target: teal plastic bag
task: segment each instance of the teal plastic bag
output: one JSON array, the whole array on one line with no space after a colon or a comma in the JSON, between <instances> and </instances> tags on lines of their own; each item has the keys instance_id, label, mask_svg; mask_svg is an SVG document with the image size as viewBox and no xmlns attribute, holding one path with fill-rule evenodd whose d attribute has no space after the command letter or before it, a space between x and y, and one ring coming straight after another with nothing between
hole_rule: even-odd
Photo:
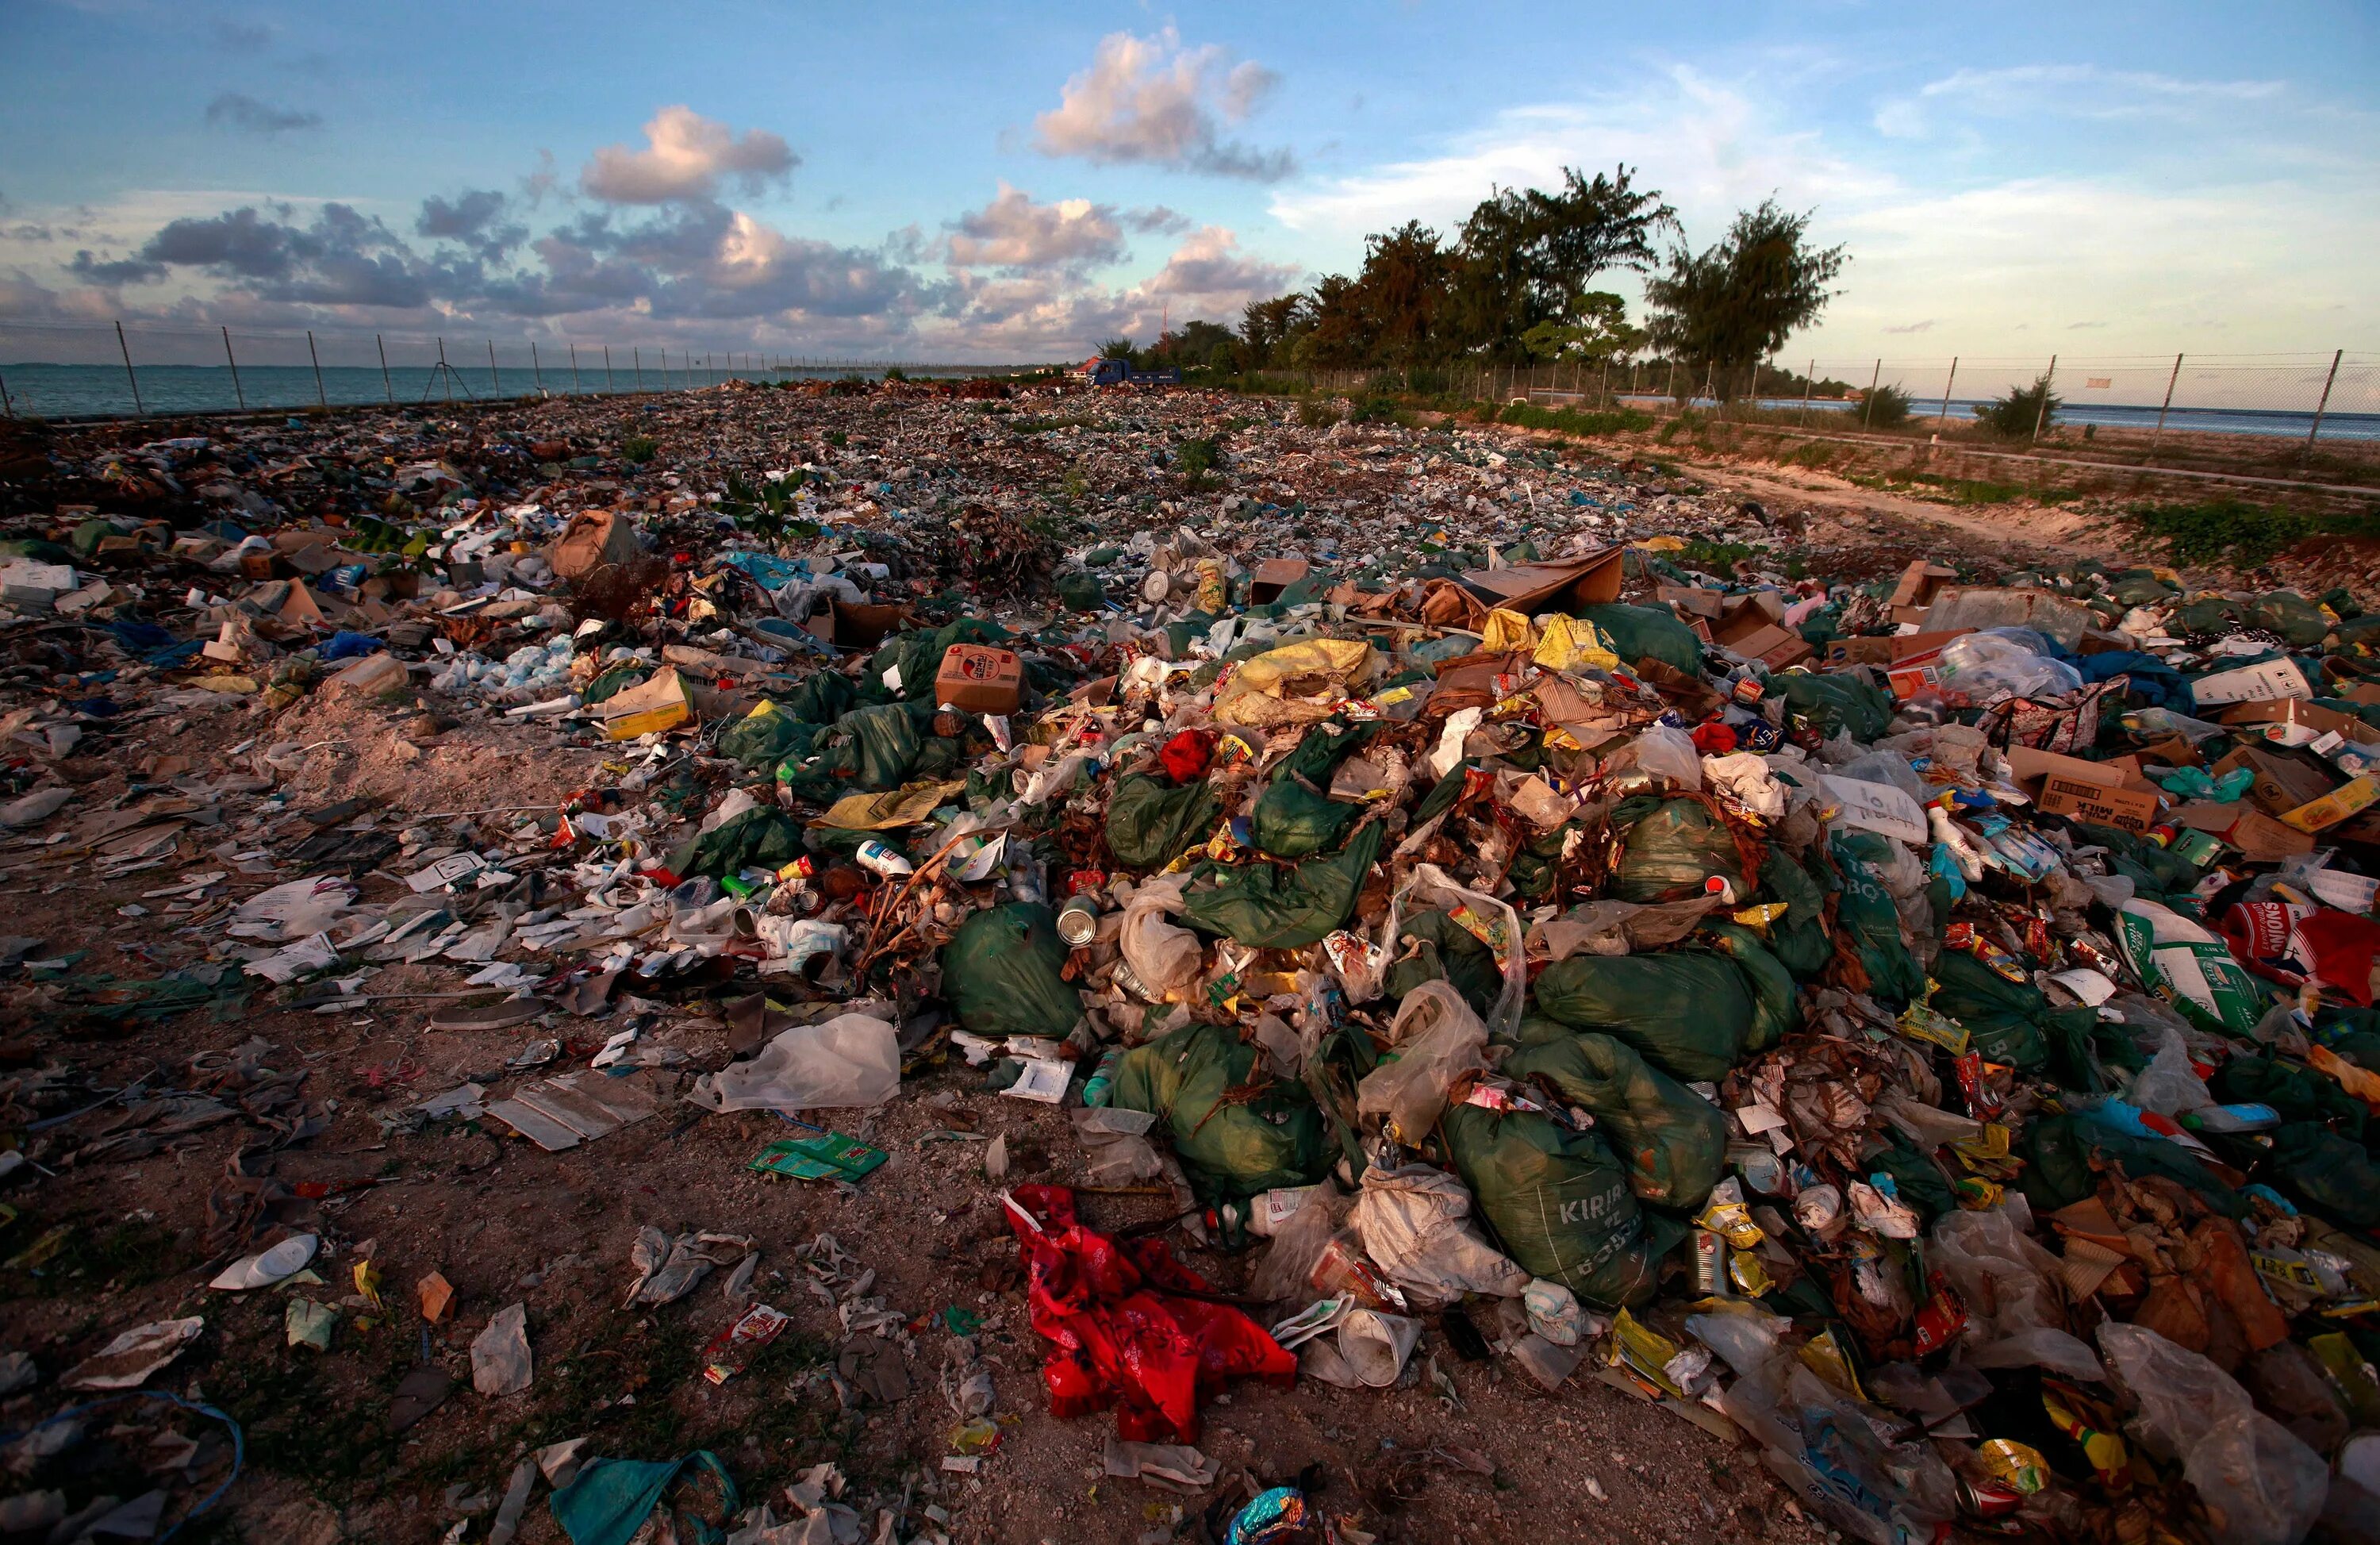
<instances>
[{"instance_id":1,"label":"teal plastic bag","mask_svg":"<svg viewBox=\"0 0 2380 1545\"><path fill-rule=\"evenodd\" d=\"M672 1461L598 1459L588 1462L569 1485L553 1492L549 1502L552 1515L574 1545L625 1545L690 1465L717 1478L722 1495L722 1515L729 1518L741 1510L737 1490L721 1461L710 1451L698 1450ZM681 1537L711 1545L725 1539L723 1531L682 1510L677 1517Z\"/></svg>"}]
</instances>

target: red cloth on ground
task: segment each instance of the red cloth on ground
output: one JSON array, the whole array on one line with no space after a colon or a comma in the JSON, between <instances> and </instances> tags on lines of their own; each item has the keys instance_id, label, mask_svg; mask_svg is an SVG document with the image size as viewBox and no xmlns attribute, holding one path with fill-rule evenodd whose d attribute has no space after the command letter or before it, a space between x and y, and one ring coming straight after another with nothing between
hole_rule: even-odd
<instances>
[{"instance_id":1,"label":"red cloth on ground","mask_svg":"<svg viewBox=\"0 0 2380 1545\"><path fill-rule=\"evenodd\" d=\"M1214 731L1202 729L1184 729L1169 739L1160 750L1160 759L1165 770L1177 785L1188 785L1204 777L1209 766L1217 736Z\"/></svg>"},{"instance_id":2,"label":"red cloth on ground","mask_svg":"<svg viewBox=\"0 0 2380 1545\"><path fill-rule=\"evenodd\" d=\"M1238 1309L1166 1291L1213 1291L1153 1238L1119 1243L1078 1223L1069 1188L1020 1186L1011 1196L1040 1226L1006 1212L1028 1271L1028 1314L1035 1330L1051 1344L1042 1368L1054 1417L1071 1417L1114 1406L1120 1437L1131 1442L1196 1442L1200 1405L1232 1377L1259 1377L1282 1385L1294 1381L1297 1360Z\"/></svg>"}]
</instances>

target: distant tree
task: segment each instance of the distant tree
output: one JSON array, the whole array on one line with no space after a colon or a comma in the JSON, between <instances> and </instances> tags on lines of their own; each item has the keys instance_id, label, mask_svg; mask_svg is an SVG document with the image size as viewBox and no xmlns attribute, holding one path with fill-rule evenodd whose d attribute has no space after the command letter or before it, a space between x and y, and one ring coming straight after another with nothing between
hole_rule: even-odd
<instances>
[{"instance_id":1,"label":"distant tree","mask_svg":"<svg viewBox=\"0 0 2380 1545\"><path fill-rule=\"evenodd\" d=\"M1153 362L1184 368L1209 368L1217 364L1230 364L1239 345L1231 330L1214 322L1201 319L1188 322L1178 331L1166 333L1150 351Z\"/></svg>"},{"instance_id":2,"label":"distant tree","mask_svg":"<svg viewBox=\"0 0 2380 1545\"><path fill-rule=\"evenodd\" d=\"M1251 366L1257 368L1288 364L1287 351L1292 339L1305 324L1308 309L1305 296L1297 292L1247 304L1244 310L1241 339Z\"/></svg>"},{"instance_id":3,"label":"distant tree","mask_svg":"<svg viewBox=\"0 0 2380 1545\"><path fill-rule=\"evenodd\" d=\"M2013 388L2004 395L1977 407L1975 413L1976 420L1994 433L2006 438L2023 438L2034 434L2037 425L2045 430L2054 423L2063 400L2051 393L2049 376L2045 372L2028 386Z\"/></svg>"},{"instance_id":4,"label":"distant tree","mask_svg":"<svg viewBox=\"0 0 2380 1545\"><path fill-rule=\"evenodd\" d=\"M1610 268L1649 269L1656 260L1652 239L1675 223L1675 213L1656 191L1635 191L1631 169L1622 164L1609 177L1599 173L1590 182L1568 167L1560 191L1500 189L1475 208L1462 229L1459 249L1463 262L1455 279L1452 301L1454 333L1463 349L1509 362L1527 358L1524 336L1543 322L1577 325L1585 319L1578 311L1594 276Z\"/></svg>"},{"instance_id":5,"label":"distant tree","mask_svg":"<svg viewBox=\"0 0 2380 1545\"><path fill-rule=\"evenodd\" d=\"M1780 347L1790 334L1814 322L1835 293L1828 288L1846 261L1843 248L1812 249L1805 239L1811 213L1787 213L1771 198L1755 210L1740 212L1723 240L1695 255L1681 243L1671 249L1666 270L1646 282L1646 298L1656 310L1649 331L1652 342L1673 359L1726 368L1751 366Z\"/></svg>"},{"instance_id":6,"label":"distant tree","mask_svg":"<svg viewBox=\"0 0 2380 1545\"><path fill-rule=\"evenodd\" d=\"M1544 321L1522 335L1521 342L1529 359L1599 363L1630 356L1645 342L1645 331L1626 322L1624 298L1611 292L1593 291L1583 295L1573 309L1576 322Z\"/></svg>"},{"instance_id":7,"label":"distant tree","mask_svg":"<svg viewBox=\"0 0 2380 1545\"><path fill-rule=\"evenodd\" d=\"M1121 359L1130 361L1135 358L1135 350L1133 342L1128 337L1119 336L1099 343L1096 347L1096 352L1099 358Z\"/></svg>"}]
</instances>

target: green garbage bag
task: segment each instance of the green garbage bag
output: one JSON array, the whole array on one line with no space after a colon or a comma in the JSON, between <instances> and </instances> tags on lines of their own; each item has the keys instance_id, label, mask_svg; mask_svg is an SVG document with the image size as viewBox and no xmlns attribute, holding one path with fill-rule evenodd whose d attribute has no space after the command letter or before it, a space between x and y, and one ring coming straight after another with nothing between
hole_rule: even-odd
<instances>
[{"instance_id":1,"label":"green garbage bag","mask_svg":"<svg viewBox=\"0 0 2380 1545\"><path fill-rule=\"evenodd\" d=\"M747 868L777 869L808 852L803 826L785 811L774 806L762 805L737 814L674 854L667 867L683 880L705 875L715 879L737 873Z\"/></svg>"},{"instance_id":2,"label":"green garbage bag","mask_svg":"<svg viewBox=\"0 0 2380 1545\"><path fill-rule=\"evenodd\" d=\"M1811 980L1822 973L1834 954L1834 943L1826 920L1826 892L1815 880L1780 848L1772 847L1764 858L1760 871L1761 899L1787 904L1788 912L1770 925L1770 950L1797 980Z\"/></svg>"},{"instance_id":3,"label":"green garbage bag","mask_svg":"<svg viewBox=\"0 0 2380 1545\"><path fill-rule=\"evenodd\" d=\"M1230 1028L1194 1023L1124 1053L1114 1069L1111 1101L1115 1107L1154 1113L1169 1133L1184 1173L1202 1199L1211 1203L1314 1183L1323 1175L1332 1157L1319 1110L1303 1085L1271 1077L1263 1070L1261 1049L1240 1040Z\"/></svg>"},{"instance_id":4,"label":"green garbage bag","mask_svg":"<svg viewBox=\"0 0 2380 1545\"><path fill-rule=\"evenodd\" d=\"M2034 1072L2047 1064L2051 1056L2051 1032L2045 1024L2053 1013L2045 996L2029 982L2012 982L1967 952L1945 950L1936 960L1933 975L1937 986L1928 1003L1932 1008L1958 1021L1970 1032L1971 1045L1987 1060Z\"/></svg>"},{"instance_id":5,"label":"green garbage bag","mask_svg":"<svg viewBox=\"0 0 2380 1545\"><path fill-rule=\"evenodd\" d=\"M917 631L897 634L884 643L867 662L865 680L881 684L886 672L897 667L899 687L884 688L901 699L931 702L935 683L944 654L952 645L960 643L993 647L1006 643L1010 637L1006 630L981 617L965 617L932 632Z\"/></svg>"},{"instance_id":6,"label":"green garbage bag","mask_svg":"<svg viewBox=\"0 0 2380 1545\"><path fill-rule=\"evenodd\" d=\"M1862 1162L1868 1174L1882 1173L1892 1177L1900 1198L1918 1212L1922 1222L1929 1228L1936 1218L1958 1209L1957 1194L1938 1165L1896 1135L1888 1145Z\"/></svg>"},{"instance_id":7,"label":"green garbage bag","mask_svg":"<svg viewBox=\"0 0 2380 1545\"><path fill-rule=\"evenodd\" d=\"M1741 968L1753 995L1755 1014L1740 1050L1747 1055L1766 1051L1802 1027L1802 1012L1797 989L1791 973L1751 928L1730 922L1706 923L1702 931Z\"/></svg>"},{"instance_id":8,"label":"green garbage bag","mask_svg":"<svg viewBox=\"0 0 2380 1545\"><path fill-rule=\"evenodd\" d=\"M1750 894L1742 857L1730 828L1700 800L1634 796L1612 809L1611 828L1624 833L1607 893L1613 899L1645 904L1700 896L1709 877L1725 877L1740 896Z\"/></svg>"},{"instance_id":9,"label":"green garbage bag","mask_svg":"<svg viewBox=\"0 0 2380 1545\"><path fill-rule=\"evenodd\" d=\"M820 725L831 725L859 702L858 693L849 678L834 671L820 671L810 676L783 699L782 705L787 715L795 720Z\"/></svg>"},{"instance_id":10,"label":"green garbage bag","mask_svg":"<svg viewBox=\"0 0 2380 1545\"><path fill-rule=\"evenodd\" d=\"M721 1516L732 1518L741 1508L736 1487L717 1456L708 1450L698 1450L674 1460L656 1462L599 1457L587 1462L568 1485L555 1490L549 1501L552 1517L574 1545L625 1545L645 1525L650 1515L691 1466L697 1480L705 1470L719 1482ZM674 1515L686 1532L679 1537L711 1542L724 1538L696 1514L686 1510Z\"/></svg>"},{"instance_id":11,"label":"green garbage bag","mask_svg":"<svg viewBox=\"0 0 2380 1545\"><path fill-rule=\"evenodd\" d=\"M2380 1171L2364 1147L2314 1121L2287 1122L2274 1131L2272 1148L2262 1171L2280 1190L2335 1223L2361 1231L2380 1226Z\"/></svg>"},{"instance_id":12,"label":"green garbage bag","mask_svg":"<svg viewBox=\"0 0 2380 1545\"><path fill-rule=\"evenodd\" d=\"M909 780L919 753L921 738L910 707L898 702L855 710L844 715L835 728L849 738L850 755L844 760L851 782L863 792L883 792L897 788Z\"/></svg>"},{"instance_id":13,"label":"green garbage bag","mask_svg":"<svg viewBox=\"0 0 2380 1545\"><path fill-rule=\"evenodd\" d=\"M1771 678L1772 687L1781 691L1787 704L1789 722L1797 717L1814 724L1828 739L1845 733L1864 744L1882 736L1894 715L1893 700L1884 692L1857 676L1791 671Z\"/></svg>"},{"instance_id":14,"label":"green garbage bag","mask_svg":"<svg viewBox=\"0 0 2380 1545\"><path fill-rule=\"evenodd\" d=\"M1646 607L1616 602L1584 606L1573 614L1595 625L1609 642L1613 652L1628 666L1645 657L1655 658L1688 675L1700 675L1702 644L1692 629L1666 607Z\"/></svg>"},{"instance_id":15,"label":"green garbage bag","mask_svg":"<svg viewBox=\"0 0 2380 1545\"><path fill-rule=\"evenodd\" d=\"M815 734L814 727L799 721L774 701L764 700L749 713L722 729L713 748L716 754L754 772L771 770L799 747L806 748Z\"/></svg>"},{"instance_id":16,"label":"green garbage bag","mask_svg":"<svg viewBox=\"0 0 2380 1545\"><path fill-rule=\"evenodd\" d=\"M1549 966L1537 977L1534 991L1538 1013L1578 1030L1602 1031L1621 1040L1671 1077L1689 1082L1719 1080L1734 1066L1758 1012L1742 970L1728 956L1708 951L1682 950L1658 954L1609 956L1576 955Z\"/></svg>"},{"instance_id":17,"label":"green garbage bag","mask_svg":"<svg viewBox=\"0 0 2380 1545\"><path fill-rule=\"evenodd\" d=\"M1375 723L1344 727L1325 723L1309 728L1295 749L1275 769L1252 814L1251 830L1256 847L1277 859L1297 859L1334 848L1349 826L1364 813L1364 805L1330 798L1327 791L1338 767L1370 738L1378 726Z\"/></svg>"},{"instance_id":18,"label":"green garbage bag","mask_svg":"<svg viewBox=\"0 0 2380 1545\"><path fill-rule=\"evenodd\" d=\"M1604 1309L1645 1304L1655 1293L1661 1257L1683 1236L1684 1225L1645 1213L1632 1189L1629 1173L1596 1131L1574 1131L1538 1113L1493 1110L1463 1103L1449 1110L1439 1124L1458 1172L1507 1255L1536 1277L1562 1283L1584 1303Z\"/></svg>"},{"instance_id":19,"label":"green garbage bag","mask_svg":"<svg viewBox=\"0 0 2380 1545\"><path fill-rule=\"evenodd\" d=\"M1069 952L1054 930L1054 912L1039 904L1014 903L977 912L964 922L941 954L942 991L961 1027L987 1038L1023 1035L1063 1038L1084 1018L1079 994L1060 974Z\"/></svg>"},{"instance_id":20,"label":"green garbage bag","mask_svg":"<svg viewBox=\"0 0 2380 1545\"><path fill-rule=\"evenodd\" d=\"M1314 944L1348 921L1381 845L1385 829L1377 821L1364 825L1338 854L1309 858L1291 868L1257 862L1231 866L1202 864L1196 869L1181 921L1189 926L1257 948L1299 949Z\"/></svg>"},{"instance_id":21,"label":"green garbage bag","mask_svg":"<svg viewBox=\"0 0 2380 1545\"><path fill-rule=\"evenodd\" d=\"M1842 888L1837 905L1837 937L1841 946L1852 951L1867 977L1871 994L1887 1004L1900 1005L1923 993L1925 976L1905 943L1900 914L1876 870L1890 858L1890 839L1873 832L1838 831L1829 838Z\"/></svg>"},{"instance_id":22,"label":"green garbage bag","mask_svg":"<svg viewBox=\"0 0 2380 1545\"><path fill-rule=\"evenodd\" d=\"M1060 600L1069 611L1096 612L1105 609L1104 590L1096 577L1081 571L1070 571L1058 577L1055 587Z\"/></svg>"},{"instance_id":23,"label":"green garbage bag","mask_svg":"<svg viewBox=\"0 0 2380 1545\"><path fill-rule=\"evenodd\" d=\"M2237 1192L2181 1146L2165 1138L2135 1136L2076 1113L2039 1116L2027 1126L2015 1146L2017 1156L2025 1162L2018 1185L2037 1215L2054 1211L2096 1194L2092 1162L2119 1165L2130 1178L2163 1174L2198 1195L2211 1209L2235 1220L2247 1214L2248 1205Z\"/></svg>"},{"instance_id":24,"label":"green garbage bag","mask_svg":"<svg viewBox=\"0 0 2380 1545\"><path fill-rule=\"evenodd\" d=\"M1416 943L1419 948L1414 956L1397 958L1383 979L1383 992L1398 1001L1414 989L1432 979L1448 979L1478 1015L1488 1016L1503 991L1504 976L1490 948L1443 909L1431 909L1402 918L1399 930L1400 950Z\"/></svg>"},{"instance_id":25,"label":"green garbage bag","mask_svg":"<svg viewBox=\"0 0 2380 1545\"><path fill-rule=\"evenodd\" d=\"M652 674L654 666L642 661L631 661L606 669L594 678L580 694L582 705L592 705L603 702L627 687L641 683Z\"/></svg>"},{"instance_id":26,"label":"green garbage bag","mask_svg":"<svg viewBox=\"0 0 2380 1545\"><path fill-rule=\"evenodd\" d=\"M1144 870L1160 868L1205 838L1222 810L1220 802L1204 781L1177 786L1163 775L1137 772L1119 779L1111 794L1105 821L1106 842L1112 856L1126 867Z\"/></svg>"},{"instance_id":27,"label":"green garbage bag","mask_svg":"<svg viewBox=\"0 0 2380 1545\"><path fill-rule=\"evenodd\" d=\"M2290 590L2277 590L2259 597L2256 604L2265 626L2298 649L2312 649L2321 645L2333 626L2317 606L2300 593Z\"/></svg>"},{"instance_id":28,"label":"green garbage bag","mask_svg":"<svg viewBox=\"0 0 2380 1545\"><path fill-rule=\"evenodd\" d=\"M1565 1102L1586 1109L1629 1170L1630 1186L1640 1202L1688 1211L1699 1206L1726 1171L1727 1119L1717 1107L1651 1065L1633 1049L1608 1034L1572 1034L1515 1052L1501 1070L1514 1079L1543 1081Z\"/></svg>"},{"instance_id":29,"label":"green garbage bag","mask_svg":"<svg viewBox=\"0 0 2380 1545\"><path fill-rule=\"evenodd\" d=\"M2209 1092L2224 1103L2260 1103L2272 1107L2286 1122L2323 1122L2359 1142L2364 1139L2368 1113L2363 1104L2331 1078L2315 1072L2288 1065L2267 1055L2235 1055L2223 1064L2208 1081Z\"/></svg>"}]
</instances>

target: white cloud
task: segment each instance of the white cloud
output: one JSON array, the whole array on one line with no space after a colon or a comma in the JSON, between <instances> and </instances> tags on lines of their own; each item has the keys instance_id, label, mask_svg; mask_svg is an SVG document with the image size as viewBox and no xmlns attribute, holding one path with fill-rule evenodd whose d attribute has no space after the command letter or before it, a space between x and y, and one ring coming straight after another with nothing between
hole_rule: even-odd
<instances>
[{"instance_id":1,"label":"white cloud","mask_svg":"<svg viewBox=\"0 0 2380 1545\"><path fill-rule=\"evenodd\" d=\"M1137 287L1143 296L1162 297L1188 309L1231 316L1250 301L1281 294L1295 281L1302 270L1296 264L1275 264L1239 251L1235 233L1219 225L1207 225L1188 237L1158 273Z\"/></svg>"},{"instance_id":2,"label":"white cloud","mask_svg":"<svg viewBox=\"0 0 2380 1545\"><path fill-rule=\"evenodd\" d=\"M1019 270L1050 268L1082 269L1120 260L1124 254L1123 233L1116 210L1080 198L1036 204L1029 194L1002 181L994 199L982 209L961 214L946 245L947 260L954 265L997 267Z\"/></svg>"},{"instance_id":3,"label":"white cloud","mask_svg":"<svg viewBox=\"0 0 2380 1545\"><path fill-rule=\"evenodd\" d=\"M644 128L649 146L639 151L621 144L600 148L580 174L580 188L588 196L612 203L649 204L705 200L713 196L722 178L735 176L751 192L786 176L799 162L782 137L755 128L736 136L726 125L702 116L683 104L662 107Z\"/></svg>"},{"instance_id":4,"label":"white cloud","mask_svg":"<svg viewBox=\"0 0 2380 1545\"><path fill-rule=\"evenodd\" d=\"M2110 70L2085 65L2034 65L1990 69L1961 69L1921 86L1914 93L1888 99L1876 114L1875 127L1890 138L1925 138L1949 115L2005 117L2049 115L2101 120L2192 117L2210 113L2234 113L2245 106L2277 102L2289 94L2286 83L2267 80L2190 80L2152 72Z\"/></svg>"},{"instance_id":5,"label":"white cloud","mask_svg":"<svg viewBox=\"0 0 2380 1545\"><path fill-rule=\"evenodd\" d=\"M1224 139L1224 127L1243 122L1279 82L1276 74L1251 61L1231 62L1229 53L1216 44L1186 49L1171 25L1148 39L1120 31L1100 40L1092 67L1066 81L1059 107L1036 117L1037 149L1051 156L1078 156L1099 164L1144 163L1215 175L1269 180L1288 175L1294 163L1286 150L1261 151Z\"/></svg>"}]
</instances>

